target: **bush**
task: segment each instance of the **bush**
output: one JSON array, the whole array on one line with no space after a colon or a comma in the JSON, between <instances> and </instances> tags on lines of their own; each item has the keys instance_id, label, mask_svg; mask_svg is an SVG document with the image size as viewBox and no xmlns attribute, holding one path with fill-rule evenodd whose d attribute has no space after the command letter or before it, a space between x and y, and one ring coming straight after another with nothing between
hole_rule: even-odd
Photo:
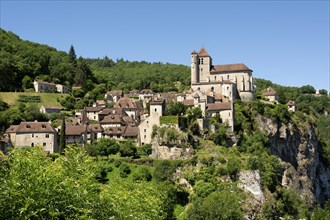
<instances>
[{"instance_id":1,"label":"bush","mask_svg":"<svg viewBox=\"0 0 330 220\"><path fill-rule=\"evenodd\" d=\"M122 163L119 168L120 175L122 178L126 178L131 172L131 170L127 163Z\"/></svg>"},{"instance_id":2,"label":"bush","mask_svg":"<svg viewBox=\"0 0 330 220\"><path fill-rule=\"evenodd\" d=\"M126 142L122 142L119 149L119 152L122 157L136 156L137 150L136 146L130 141L124 141Z\"/></svg>"},{"instance_id":3,"label":"bush","mask_svg":"<svg viewBox=\"0 0 330 220\"><path fill-rule=\"evenodd\" d=\"M152 176L149 170L145 167L140 167L138 168L137 168L133 174L132 178L133 178L134 181L150 181L152 178Z\"/></svg>"},{"instance_id":4,"label":"bush","mask_svg":"<svg viewBox=\"0 0 330 220\"><path fill-rule=\"evenodd\" d=\"M151 154L152 152L152 145L150 144L145 144L139 148L138 149L139 155L147 156Z\"/></svg>"},{"instance_id":5,"label":"bush","mask_svg":"<svg viewBox=\"0 0 330 220\"><path fill-rule=\"evenodd\" d=\"M179 165L180 162L179 161L161 160L157 160L156 163L154 173L154 175L153 175L156 181L160 182L168 180L170 180L171 176L175 173L176 169Z\"/></svg>"}]
</instances>

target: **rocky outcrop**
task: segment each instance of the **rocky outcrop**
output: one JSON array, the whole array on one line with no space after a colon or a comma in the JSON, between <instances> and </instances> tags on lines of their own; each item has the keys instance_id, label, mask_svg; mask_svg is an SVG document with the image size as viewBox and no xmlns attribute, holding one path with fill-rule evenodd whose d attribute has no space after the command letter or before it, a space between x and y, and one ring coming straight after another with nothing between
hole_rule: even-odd
<instances>
[{"instance_id":1,"label":"rocky outcrop","mask_svg":"<svg viewBox=\"0 0 330 220\"><path fill-rule=\"evenodd\" d=\"M286 124L280 123L274 123L271 119L259 116L256 120L262 131L268 134L271 154L278 156L281 159L285 169L282 178L282 185L297 190L304 200L306 200L311 207L316 203L322 203L330 198L330 171L320 158L320 154L321 150L314 129L311 125L301 126L295 126L291 123Z\"/></svg>"},{"instance_id":2,"label":"rocky outcrop","mask_svg":"<svg viewBox=\"0 0 330 220\"><path fill-rule=\"evenodd\" d=\"M150 157L161 159L175 159L173 160L182 159L186 159L191 157L195 153L193 148L181 148L175 147L159 146L157 142L153 142L152 149L152 155L151 153Z\"/></svg>"},{"instance_id":3,"label":"rocky outcrop","mask_svg":"<svg viewBox=\"0 0 330 220\"><path fill-rule=\"evenodd\" d=\"M239 182L237 186L245 191L246 191L252 194L255 199L256 200L262 203L263 201L264 203L265 199L263 192L261 188L260 179L260 175L258 170L252 171L247 170L243 170L239 172L238 176Z\"/></svg>"}]
</instances>

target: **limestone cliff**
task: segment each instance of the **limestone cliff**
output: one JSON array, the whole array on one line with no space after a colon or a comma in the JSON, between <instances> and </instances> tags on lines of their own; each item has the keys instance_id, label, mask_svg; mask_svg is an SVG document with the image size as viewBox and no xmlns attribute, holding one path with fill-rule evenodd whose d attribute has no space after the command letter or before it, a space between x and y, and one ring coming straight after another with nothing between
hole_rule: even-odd
<instances>
[{"instance_id":1,"label":"limestone cliff","mask_svg":"<svg viewBox=\"0 0 330 220\"><path fill-rule=\"evenodd\" d=\"M285 169L282 176L282 185L297 190L302 197L311 206L316 203L321 203L330 198L330 168L320 159L321 150L314 128L310 124L306 123L302 126L296 126L292 123L285 124L281 123L276 123L270 119L260 116L256 118L256 122L262 131L268 134L271 154L278 156L282 161Z\"/></svg>"}]
</instances>

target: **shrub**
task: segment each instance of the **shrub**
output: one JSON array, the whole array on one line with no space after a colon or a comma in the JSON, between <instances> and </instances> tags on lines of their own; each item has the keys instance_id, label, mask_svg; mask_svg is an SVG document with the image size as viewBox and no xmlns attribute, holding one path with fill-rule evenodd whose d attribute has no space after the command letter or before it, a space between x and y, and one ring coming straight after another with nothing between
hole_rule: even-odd
<instances>
[{"instance_id":1,"label":"shrub","mask_svg":"<svg viewBox=\"0 0 330 220\"><path fill-rule=\"evenodd\" d=\"M126 178L131 172L131 170L127 163L122 163L119 168L120 175L122 178Z\"/></svg>"},{"instance_id":2,"label":"shrub","mask_svg":"<svg viewBox=\"0 0 330 220\"><path fill-rule=\"evenodd\" d=\"M132 178L133 178L134 181L150 181L152 178L152 176L149 170L145 167L140 167L138 168L137 168L133 174Z\"/></svg>"}]
</instances>

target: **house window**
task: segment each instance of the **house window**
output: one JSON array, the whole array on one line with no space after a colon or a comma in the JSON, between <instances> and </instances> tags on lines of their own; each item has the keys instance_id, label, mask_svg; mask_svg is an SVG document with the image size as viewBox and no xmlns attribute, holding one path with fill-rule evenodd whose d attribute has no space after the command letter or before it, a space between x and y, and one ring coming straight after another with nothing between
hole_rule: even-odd
<instances>
[{"instance_id":1,"label":"house window","mask_svg":"<svg viewBox=\"0 0 330 220\"><path fill-rule=\"evenodd\" d=\"M214 77L215 82L217 77L215 76L214 76Z\"/></svg>"},{"instance_id":2,"label":"house window","mask_svg":"<svg viewBox=\"0 0 330 220\"><path fill-rule=\"evenodd\" d=\"M34 147L34 143L31 143L31 147Z\"/></svg>"},{"instance_id":3,"label":"house window","mask_svg":"<svg viewBox=\"0 0 330 220\"><path fill-rule=\"evenodd\" d=\"M34 137L34 134L32 134L32 137Z\"/></svg>"},{"instance_id":4,"label":"house window","mask_svg":"<svg viewBox=\"0 0 330 220\"><path fill-rule=\"evenodd\" d=\"M117 138L120 138L120 135L117 135Z\"/></svg>"},{"instance_id":5,"label":"house window","mask_svg":"<svg viewBox=\"0 0 330 220\"><path fill-rule=\"evenodd\" d=\"M230 111L228 115L229 115L230 118Z\"/></svg>"},{"instance_id":6,"label":"house window","mask_svg":"<svg viewBox=\"0 0 330 220\"><path fill-rule=\"evenodd\" d=\"M46 138L49 138L49 134L46 134Z\"/></svg>"},{"instance_id":7,"label":"house window","mask_svg":"<svg viewBox=\"0 0 330 220\"><path fill-rule=\"evenodd\" d=\"M144 129L144 132L146 132L146 129Z\"/></svg>"},{"instance_id":8,"label":"house window","mask_svg":"<svg viewBox=\"0 0 330 220\"><path fill-rule=\"evenodd\" d=\"M146 139L146 135L144 135L144 139Z\"/></svg>"},{"instance_id":9,"label":"house window","mask_svg":"<svg viewBox=\"0 0 330 220\"><path fill-rule=\"evenodd\" d=\"M47 146L46 145L46 143L43 143L43 147Z\"/></svg>"},{"instance_id":10,"label":"house window","mask_svg":"<svg viewBox=\"0 0 330 220\"><path fill-rule=\"evenodd\" d=\"M214 92L214 87L211 87L211 92Z\"/></svg>"},{"instance_id":11,"label":"house window","mask_svg":"<svg viewBox=\"0 0 330 220\"><path fill-rule=\"evenodd\" d=\"M229 79L229 75L227 75L227 79Z\"/></svg>"},{"instance_id":12,"label":"house window","mask_svg":"<svg viewBox=\"0 0 330 220\"><path fill-rule=\"evenodd\" d=\"M157 112L157 108L155 108L155 112Z\"/></svg>"}]
</instances>

